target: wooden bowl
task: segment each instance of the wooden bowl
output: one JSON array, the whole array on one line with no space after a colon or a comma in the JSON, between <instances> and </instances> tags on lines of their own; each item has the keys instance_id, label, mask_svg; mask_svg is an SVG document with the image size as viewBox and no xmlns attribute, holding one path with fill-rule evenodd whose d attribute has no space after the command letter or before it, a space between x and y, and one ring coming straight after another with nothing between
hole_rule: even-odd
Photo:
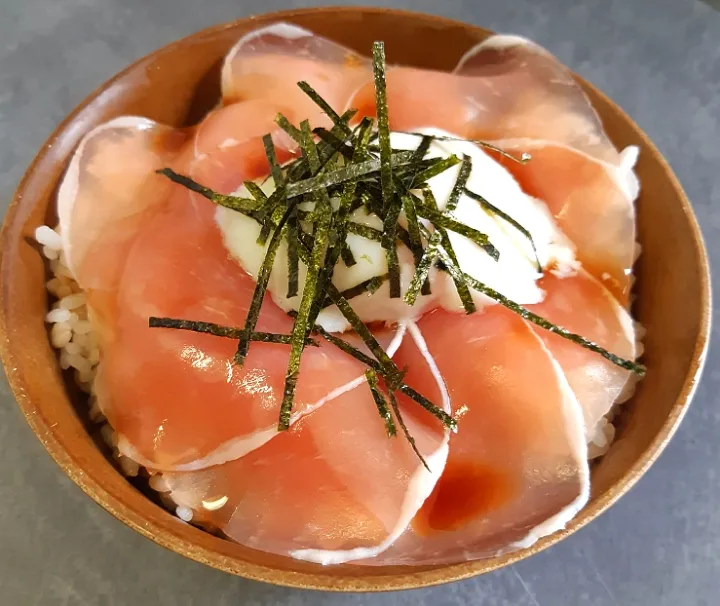
<instances>
[{"instance_id":1,"label":"wooden bowl","mask_svg":"<svg viewBox=\"0 0 720 606\"><path fill-rule=\"evenodd\" d=\"M705 356L710 322L710 298L708 264L697 222L682 188L665 160L637 125L597 89L579 79L599 113L612 140L619 148L633 143L641 148L637 170L643 189L638 205L638 235L643 252L637 265L635 317L647 328L644 360L649 370L631 402L625 405L616 440L608 454L593 468L593 498L566 529L542 540L529 549L502 557L447 566L413 568L389 567L371 569L349 565L322 567L256 551L211 535L180 521L142 494L115 470L90 436L83 411L62 375L43 320L48 305L43 261L30 240L36 227L54 219L54 194L70 156L81 137L93 127L120 114L136 114L179 127L195 122L218 100L220 59L240 36L251 29L279 20L290 21L366 53L375 39L385 40L391 62L450 70L464 51L490 34L484 29L437 17L383 9L335 8L291 11L247 19L205 30L161 49L133 64L90 96L52 134L27 171L10 206L1 234L0 301L1 355L11 387L32 429L63 470L91 497L113 515L157 543L193 559L236 575L287 586L344 591L376 591L418 587L448 582L487 572L532 555L563 539L602 513L632 486L659 455L675 431L691 400Z\"/></svg>"}]
</instances>

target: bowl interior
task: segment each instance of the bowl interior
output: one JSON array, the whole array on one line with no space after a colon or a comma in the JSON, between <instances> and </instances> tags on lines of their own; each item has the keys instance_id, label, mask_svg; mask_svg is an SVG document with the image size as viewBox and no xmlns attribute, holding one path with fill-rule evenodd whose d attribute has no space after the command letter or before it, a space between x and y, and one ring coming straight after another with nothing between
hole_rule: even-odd
<instances>
[{"instance_id":1,"label":"bowl interior","mask_svg":"<svg viewBox=\"0 0 720 606\"><path fill-rule=\"evenodd\" d=\"M92 439L80 399L66 384L49 343L43 317L47 307L44 264L31 240L35 227L54 219L54 194L68 159L81 137L94 126L122 114L136 114L179 127L196 122L218 99L220 60L242 33L279 19L291 21L367 54L373 40L385 40L389 61L435 69L451 69L464 51L490 33L477 27L435 17L397 11L348 8L293 11L249 19L203 31L160 50L134 64L94 93L55 131L26 174L8 212L2 234L0 326L4 334L2 357L13 390L33 430L66 473L100 504L124 522L165 547L228 572L283 585L340 590L378 590L408 588L455 580L494 569L542 550L590 521L630 488L662 450L686 410L703 361L709 326L709 284L707 262L695 218L680 186L668 165L640 129L602 93L581 81L617 147L633 144L641 147L637 171L643 188L638 207L638 238L643 251L637 265L635 317L647 330L644 360L649 372L619 418L618 436L609 453L594 467L592 500L566 530L545 539L529 549L505 557L450 566L414 568L388 567L373 569L349 565L326 568L266 554L214 537L180 521L144 496L115 470Z\"/></svg>"}]
</instances>

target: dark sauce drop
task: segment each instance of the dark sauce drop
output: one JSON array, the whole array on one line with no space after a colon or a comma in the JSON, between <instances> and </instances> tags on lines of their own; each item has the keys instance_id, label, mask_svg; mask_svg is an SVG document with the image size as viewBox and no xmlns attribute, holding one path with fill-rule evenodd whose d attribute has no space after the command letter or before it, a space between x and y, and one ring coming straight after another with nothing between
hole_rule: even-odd
<instances>
[{"instance_id":1,"label":"dark sauce drop","mask_svg":"<svg viewBox=\"0 0 720 606\"><path fill-rule=\"evenodd\" d=\"M440 531L451 531L460 528L475 518L480 517L500 508L514 497L516 490L511 474L491 466L472 462L449 462L437 485L416 516L412 528L420 535L426 535Z\"/></svg>"}]
</instances>

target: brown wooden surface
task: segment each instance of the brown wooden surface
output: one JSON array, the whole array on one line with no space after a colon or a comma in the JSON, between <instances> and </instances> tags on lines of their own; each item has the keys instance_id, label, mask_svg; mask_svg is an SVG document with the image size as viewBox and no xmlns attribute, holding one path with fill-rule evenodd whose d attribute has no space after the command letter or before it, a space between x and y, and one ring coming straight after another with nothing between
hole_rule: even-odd
<instances>
[{"instance_id":1,"label":"brown wooden surface","mask_svg":"<svg viewBox=\"0 0 720 606\"><path fill-rule=\"evenodd\" d=\"M117 473L93 442L63 380L42 319L47 306L42 259L30 241L35 228L53 216L54 192L70 155L83 134L96 125L121 114L139 114L174 126L195 122L217 100L220 60L228 48L246 31L278 19L289 20L365 53L374 39L386 40L389 61L449 70L467 48L488 34L485 30L435 17L377 9L313 9L266 16L206 30L162 49L128 68L93 94L51 136L22 181L5 220L0 247L0 328L3 334L2 357L11 386L33 430L57 462L82 489L114 515L153 540L184 555L235 574L279 584L349 591L407 588L455 580L491 570L541 550L589 522L627 491L660 453L678 425L694 389L706 350L710 311L708 267L697 224L679 183L657 150L631 120L598 91L584 84L610 135L618 147L634 144L641 148L637 171L643 188L639 202L638 235L643 251L637 266L635 317L647 328L644 361L650 370L632 401L625 406L616 442L593 472L593 499L565 531L544 539L530 549L505 557L445 567L368 569L349 565L325 568L251 550L217 538L181 522L142 495Z\"/></svg>"}]
</instances>

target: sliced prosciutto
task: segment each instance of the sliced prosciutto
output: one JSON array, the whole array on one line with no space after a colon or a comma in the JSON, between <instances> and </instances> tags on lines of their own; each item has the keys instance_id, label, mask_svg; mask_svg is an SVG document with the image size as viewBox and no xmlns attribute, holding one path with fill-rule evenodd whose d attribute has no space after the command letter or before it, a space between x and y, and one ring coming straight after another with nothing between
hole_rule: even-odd
<instances>
[{"instance_id":1,"label":"sliced prosciutto","mask_svg":"<svg viewBox=\"0 0 720 606\"><path fill-rule=\"evenodd\" d=\"M586 503L589 492L589 471L580 408L562 373L543 343L522 319L500 306L492 306L480 314L465 316L437 310L423 317L418 326L448 390L454 412L459 415L459 430L450 438L450 450L445 471L409 529L388 551L365 563L370 565L399 564L443 564L496 555L506 550L526 546L563 527ZM402 347L397 361L412 368L418 363L417 354ZM418 390L427 389L427 377L409 378Z\"/></svg>"},{"instance_id":2,"label":"sliced prosciutto","mask_svg":"<svg viewBox=\"0 0 720 606\"><path fill-rule=\"evenodd\" d=\"M628 302L631 268L636 256L634 201L638 194L638 182L632 170L637 157L637 148L630 148L619 154L604 132L600 120L588 99L566 68L545 50L524 38L498 35L489 38L465 54L453 74L403 67L390 69L387 78L390 125L392 129L412 131L430 125L445 129L463 138L488 141L518 157L529 153L533 159L524 165L498 156L527 192L545 202L563 230L577 247L579 259L593 275L602 281L624 305ZM348 106L359 108L361 114L375 115L374 85L370 82L348 101ZM417 103L417 90L423 90L423 103Z\"/></svg>"},{"instance_id":3,"label":"sliced prosciutto","mask_svg":"<svg viewBox=\"0 0 720 606\"><path fill-rule=\"evenodd\" d=\"M324 564L341 563L375 556L391 546L404 531L432 490L444 467L447 456L447 431L432 417L401 395L399 405L407 427L427 465L427 469L402 435L389 438L373 404L367 385L361 385L299 420L290 430L240 459L201 471L163 474L165 486L176 503L193 511L193 520L220 530L232 539L246 546ZM421 353L416 351L413 374L423 378L430 393L438 393L437 383ZM405 351L416 346L404 342Z\"/></svg>"},{"instance_id":4,"label":"sliced prosciutto","mask_svg":"<svg viewBox=\"0 0 720 606\"><path fill-rule=\"evenodd\" d=\"M297 122L308 118L313 126L330 126L332 123L319 107L298 87L297 82L306 81L334 110L341 110L355 90L371 78L370 61L347 48L295 25L284 23L277 23L251 32L239 40L226 56L222 72L222 97L225 104L243 100L256 99L282 103L292 109L286 116Z\"/></svg>"},{"instance_id":5,"label":"sliced prosciutto","mask_svg":"<svg viewBox=\"0 0 720 606\"><path fill-rule=\"evenodd\" d=\"M88 289L88 303L103 354L95 387L101 409L119 435L120 452L153 469L199 468L237 458L274 437L288 359L287 345L254 343L242 369L231 362L238 342L205 334L148 328L149 316L180 318L243 327L255 284L253 279L229 257L214 220L215 206L201 196L178 187L153 172L175 160L175 167L190 166L190 172L224 193L232 192L243 180L268 172L262 144L253 134L270 130L271 124L255 124L259 108L251 103L214 113L182 151L157 152L155 128L165 137L165 130L150 123L116 122L92 132L78 150L69 174L78 185L66 179L61 199L61 227L79 284ZM324 342L308 349L303 357L295 405L296 418L320 405L364 374L365 366ZM289 334L293 321L268 299L264 305L256 330ZM224 133L237 139L232 145L225 145L217 133L220 119L227 117ZM250 123L242 124L242 109ZM241 142L243 132L252 134Z\"/></svg>"},{"instance_id":6,"label":"sliced prosciutto","mask_svg":"<svg viewBox=\"0 0 720 606\"><path fill-rule=\"evenodd\" d=\"M538 285L547 292L543 303L527 306L534 312L550 321L587 338L604 348L626 359L636 359L636 347L634 331L631 317L602 284L584 271L580 271L575 276L560 278L548 272ZM621 368L591 351L538 327L533 327L562 369L582 408L588 442L592 439L598 425L621 395L631 375L630 371Z\"/></svg>"}]
</instances>

